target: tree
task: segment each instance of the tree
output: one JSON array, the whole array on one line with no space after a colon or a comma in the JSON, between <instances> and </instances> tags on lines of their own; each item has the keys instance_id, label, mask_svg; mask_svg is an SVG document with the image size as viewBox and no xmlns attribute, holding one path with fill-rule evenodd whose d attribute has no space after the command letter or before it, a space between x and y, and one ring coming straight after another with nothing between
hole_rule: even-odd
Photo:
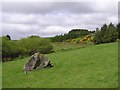
<instances>
[{"instance_id":1,"label":"tree","mask_svg":"<svg viewBox=\"0 0 120 90\"><path fill-rule=\"evenodd\" d=\"M98 29L100 28L96 28L95 35L94 36L94 40L95 44L99 44L102 43L102 35L100 34L102 34L100 30Z\"/></svg>"},{"instance_id":2,"label":"tree","mask_svg":"<svg viewBox=\"0 0 120 90\"><path fill-rule=\"evenodd\" d=\"M10 41L11 39L10 35L6 35L6 36Z\"/></svg>"},{"instance_id":3,"label":"tree","mask_svg":"<svg viewBox=\"0 0 120 90\"><path fill-rule=\"evenodd\" d=\"M97 28L95 33L94 40L96 44L102 43L106 43L115 42L117 40L118 36L117 28L111 23L107 26L105 23L101 28L101 30L100 30Z\"/></svg>"},{"instance_id":4,"label":"tree","mask_svg":"<svg viewBox=\"0 0 120 90\"><path fill-rule=\"evenodd\" d=\"M101 28L102 33L103 32L107 30L107 25L105 23Z\"/></svg>"},{"instance_id":5,"label":"tree","mask_svg":"<svg viewBox=\"0 0 120 90\"><path fill-rule=\"evenodd\" d=\"M105 41L107 30L107 25L105 23L101 28L101 40L102 38L101 42L104 43L105 43Z\"/></svg>"},{"instance_id":6,"label":"tree","mask_svg":"<svg viewBox=\"0 0 120 90\"><path fill-rule=\"evenodd\" d=\"M117 40L118 36L117 28L111 23L108 25L106 36L107 34L107 41L105 42L115 42Z\"/></svg>"}]
</instances>

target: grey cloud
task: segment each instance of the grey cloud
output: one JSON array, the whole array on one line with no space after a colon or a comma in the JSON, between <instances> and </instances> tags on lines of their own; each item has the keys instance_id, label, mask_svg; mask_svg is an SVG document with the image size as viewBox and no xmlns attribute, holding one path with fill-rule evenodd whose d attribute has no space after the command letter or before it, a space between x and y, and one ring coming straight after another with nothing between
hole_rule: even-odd
<instances>
[{"instance_id":1,"label":"grey cloud","mask_svg":"<svg viewBox=\"0 0 120 90\"><path fill-rule=\"evenodd\" d=\"M12 3L3 3L2 14L3 31L2 33L3 35L10 34L13 38L11 39L18 39L32 35L38 35L44 37L50 36L54 36L58 34L61 34L66 33L72 29L77 28L83 28L91 30L93 30L98 27L99 27L105 23L109 23L111 22L115 23L117 22L117 18L116 7L109 5L107 7L105 3L102 7L102 5L98 3L92 2L38 2L40 3L34 2L28 2L30 3L24 2L14 3L10 2ZM110 11L109 9L110 7Z\"/></svg>"},{"instance_id":2,"label":"grey cloud","mask_svg":"<svg viewBox=\"0 0 120 90\"><path fill-rule=\"evenodd\" d=\"M10 25L6 23L6 24L3 25L3 30L2 35L10 34L8 35L13 36L12 39L18 39L26 37L32 35L37 35L43 37L44 37L54 36L58 34L67 33L65 32L70 30L70 28L67 28L59 26L49 26L45 27L41 26L43 27L37 25L33 26L29 26L22 24L24 25L15 24L17 25L13 24L10 24Z\"/></svg>"},{"instance_id":3,"label":"grey cloud","mask_svg":"<svg viewBox=\"0 0 120 90\"><path fill-rule=\"evenodd\" d=\"M68 14L70 15L62 14L63 15L55 14L49 14L43 15L39 14L41 15L35 15L37 14L30 16L32 15L23 15L25 14L21 15L17 14L18 15L14 14L16 15L12 14L10 14L4 15L3 13L3 23L7 23L18 24L33 25L37 25L42 26L44 27L53 25L64 26L70 26L74 25L72 26L83 24L81 23L88 24L101 24L99 23L106 21L109 17L113 17L106 14L102 17L102 14Z\"/></svg>"},{"instance_id":4,"label":"grey cloud","mask_svg":"<svg viewBox=\"0 0 120 90\"><path fill-rule=\"evenodd\" d=\"M118 7L118 21L120 24L120 2L119 0Z\"/></svg>"},{"instance_id":5,"label":"grey cloud","mask_svg":"<svg viewBox=\"0 0 120 90\"><path fill-rule=\"evenodd\" d=\"M94 6L94 4L90 2L28 2L30 3L26 2L18 2L20 3L16 2L13 2L9 3L5 2L4 4L3 2L3 6L2 8L3 12L16 13L32 14L34 13L35 14L40 14L57 13L61 12L68 13L90 13L94 12L93 4Z\"/></svg>"}]
</instances>

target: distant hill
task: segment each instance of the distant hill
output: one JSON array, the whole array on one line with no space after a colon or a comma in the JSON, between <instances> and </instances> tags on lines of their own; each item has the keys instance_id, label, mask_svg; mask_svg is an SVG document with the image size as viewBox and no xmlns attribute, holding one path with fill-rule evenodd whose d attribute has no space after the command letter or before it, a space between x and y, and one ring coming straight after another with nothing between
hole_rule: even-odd
<instances>
[{"instance_id":1,"label":"distant hill","mask_svg":"<svg viewBox=\"0 0 120 90\"><path fill-rule=\"evenodd\" d=\"M85 29L73 29L66 34L62 35L58 35L54 37L51 38L51 41L56 42L60 42L64 41L68 39L73 39L77 38L82 37L89 34L92 34L96 31L89 31Z\"/></svg>"}]
</instances>

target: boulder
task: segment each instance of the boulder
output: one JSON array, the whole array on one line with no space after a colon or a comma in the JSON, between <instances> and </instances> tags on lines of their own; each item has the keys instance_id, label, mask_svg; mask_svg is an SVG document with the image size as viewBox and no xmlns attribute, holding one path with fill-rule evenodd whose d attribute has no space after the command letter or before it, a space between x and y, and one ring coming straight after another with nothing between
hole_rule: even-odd
<instances>
[{"instance_id":1,"label":"boulder","mask_svg":"<svg viewBox=\"0 0 120 90\"><path fill-rule=\"evenodd\" d=\"M26 74L28 71L32 71L34 69L40 69L48 67L53 67L53 64L49 61L47 57L40 53L36 53L32 55L27 63L25 64L23 69Z\"/></svg>"}]
</instances>

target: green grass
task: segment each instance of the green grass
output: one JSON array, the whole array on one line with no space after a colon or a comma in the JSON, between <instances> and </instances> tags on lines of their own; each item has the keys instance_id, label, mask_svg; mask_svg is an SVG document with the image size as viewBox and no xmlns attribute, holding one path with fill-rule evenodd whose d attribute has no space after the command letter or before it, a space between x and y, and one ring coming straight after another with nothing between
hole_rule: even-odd
<instances>
[{"instance_id":1,"label":"green grass","mask_svg":"<svg viewBox=\"0 0 120 90\"><path fill-rule=\"evenodd\" d=\"M28 60L28 58L20 59L14 60L16 61L7 62L3 63L3 88L113 88L118 87L118 53L117 51L118 47L117 43L109 43L111 44L107 44L92 46L88 47L79 49L71 50L63 52L52 53L47 55L49 59L53 62L54 66L53 68L48 69L48 68L40 70L35 70L27 74L24 74L22 70L23 66Z\"/></svg>"},{"instance_id":2,"label":"green grass","mask_svg":"<svg viewBox=\"0 0 120 90\"><path fill-rule=\"evenodd\" d=\"M93 45L93 43L83 44L78 44L67 42L53 42L52 44L54 48L55 53L56 52L67 51L75 49L83 48Z\"/></svg>"}]
</instances>

